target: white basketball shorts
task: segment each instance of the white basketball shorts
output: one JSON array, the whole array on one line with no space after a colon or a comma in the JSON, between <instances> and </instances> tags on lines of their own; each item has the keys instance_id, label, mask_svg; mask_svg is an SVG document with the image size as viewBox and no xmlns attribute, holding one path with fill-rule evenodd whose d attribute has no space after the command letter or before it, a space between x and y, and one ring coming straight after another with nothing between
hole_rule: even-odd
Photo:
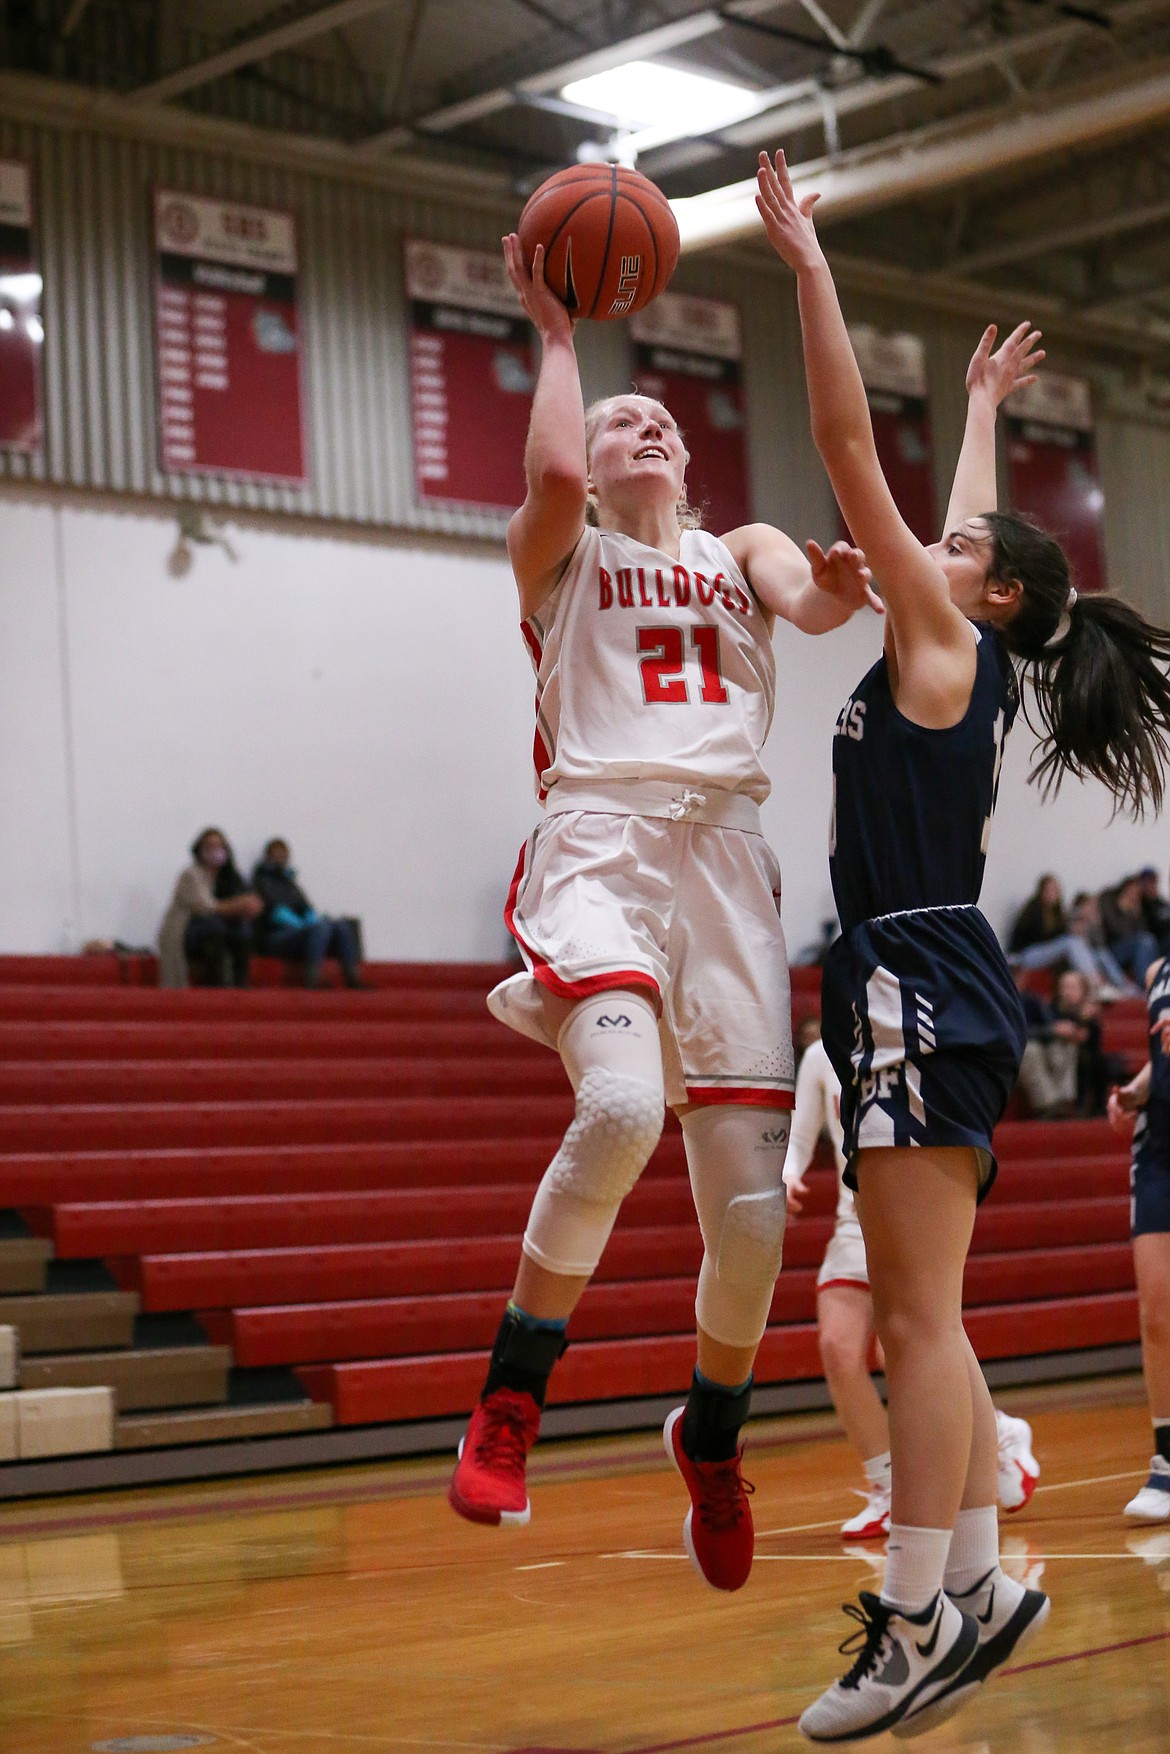
<instances>
[{"instance_id":1,"label":"white basketball shorts","mask_svg":"<svg viewBox=\"0 0 1170 1754\"><path fill-rule=\"evenodd\" d=\"M779 916L780 876L774 853L759 833L683 820L575 809L551 815L540 824L523 848L504 915L529 971L501 984L488 1001L496 1017L550 1045L539 1000L540 988L571 1000L626 987L645 992L658 1007L668 1105L731 1103L791 1109L794 1089L790 988L785 944Z\"/></svg>"},{"instance_id":2,"label":"white basketball shorts","mask_svg":"<svg viewBox=\"0 0 1170 1754\"><path fill-rule=\"evenodd\" d=\"M818 1273L817 1282L818 1292L832 1286L853 1286L868 1290L870 1285L865 1246L860 1223L855 1214L851 1216L839 1215Z\"/></svg>"}]
</instances>

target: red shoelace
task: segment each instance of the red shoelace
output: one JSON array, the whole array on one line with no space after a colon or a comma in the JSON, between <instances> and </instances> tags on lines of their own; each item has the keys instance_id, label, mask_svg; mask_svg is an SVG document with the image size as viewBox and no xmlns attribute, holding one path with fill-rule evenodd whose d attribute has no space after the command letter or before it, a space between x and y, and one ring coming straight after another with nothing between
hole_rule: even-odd
<instances>
[{"instance_id":1,"label":"red shoelace","mask_svg":"<svg viewBox=\"0 0 1170 1754\"><path fill-rule=\"evenodd\" d=\"M751 1496L755 1489L752 1483L743 1479L740 1470L742 1451L729 1461L720 1463L695 1464L702 1490L697 1510L701 1522L715 1533L721 1533L735 1526L746 1510L746 1498Z\"/></svg>"},{"instance_id":2,"label":"red shoelace","mask_svg":"<svg viewBox=\"0 0 1170 1754\"><path fill-rule=\"evenodd\" d=\"M477 1432L474 1453L475 1464L494 1472L507 1472L523 1475L531 1439L532 1418L522 1406L493 1397L480 1405L480 1427Z\"/></svg>"}]
</instances>

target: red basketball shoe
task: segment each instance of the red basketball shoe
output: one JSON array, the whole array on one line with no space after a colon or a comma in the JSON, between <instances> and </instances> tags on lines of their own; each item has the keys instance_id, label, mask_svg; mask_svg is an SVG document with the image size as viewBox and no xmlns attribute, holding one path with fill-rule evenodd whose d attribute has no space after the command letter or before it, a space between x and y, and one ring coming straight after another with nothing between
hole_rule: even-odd
<instances>
[{"instance_id":1,"label":"red basketball shoe","mask_svg":"<svg viewBox=\"0 0 1170 1754\"><path fill-rule=\"evenodd\" d=\"M470 1521L494 1525L526 1525L530 1518L530 1505L526 1488L526 1458L539 1432L541 1410L532 1396L501 1387L477 1403L459 1450L459 1459L446 1495L454 1511Z\"/></svg>"},{"instance_id":2,"label":"red basketball shoe","mask_svg":"<svg viewBox=\"0 0 1170 1754\"><path fill-rule=\"evenodd\" d=\"M682 1430L685 1408L681 1407L669 1414L664 1427L664 1446L686 1483L692 1502L683 1525L684 1544L695 1570L714 1588L731 1592L742 1587L750 1574L754 1550L754 1526L748 1498L755 1488L743 1479L741 1469L742 1445L728 1462L694 1462L683 1450Z\"/></svg>"}]
</instances>

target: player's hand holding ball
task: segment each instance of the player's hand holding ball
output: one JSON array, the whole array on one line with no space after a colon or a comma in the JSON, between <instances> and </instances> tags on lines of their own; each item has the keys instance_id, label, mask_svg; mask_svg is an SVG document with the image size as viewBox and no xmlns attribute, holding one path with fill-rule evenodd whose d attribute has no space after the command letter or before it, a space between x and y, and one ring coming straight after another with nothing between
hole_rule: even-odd
<instances>
[{"instance_id":1,"label":"player's hand holding ball","mask_svg":"<svg viewBox=\"0 0 1170 1754\"><path fill-rule=\"evenodd\" d=\"M544 248L538 245L530 270L526 265L519 236L513 232L502 240L506 268L512 284L526 313L543 341L559 339L572 340L573 320L565 305L547 285L544 274Z\"/></svg>"}]
</instances>

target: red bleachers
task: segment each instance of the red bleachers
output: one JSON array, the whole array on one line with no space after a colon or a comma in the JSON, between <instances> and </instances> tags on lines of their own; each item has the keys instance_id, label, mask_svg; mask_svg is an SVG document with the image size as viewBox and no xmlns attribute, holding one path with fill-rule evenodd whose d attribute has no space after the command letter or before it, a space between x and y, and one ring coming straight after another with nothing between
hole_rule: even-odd
<instances>
[{"instance_id":1,"label":"red bleachers","mask_svg":"<svg viewBox=\"0 0 1170 1754\"><path fill-rule=\"evenodd\" d=\"M103 1258L148 1313L192 1311L241 1366L290 1365L342 1423L421 1419L465 1411L477 1391L533 1190L572 1112L568 1085L556 1057L495 1024L482 1003L497 967L384 965L374 971L378 991L308 993L285 985L283 968L259 966L257 991L158 992L149 959L0 958L0 1207L17 1208L63 1259ZM1127 1342L1138 1336L1128 1232L1128 1151L1102 1121L1006 1122L998 1134L999 1182L978 1216L966 1281L969 1332L982 1357L1031 1355ZM604 1262L574 1321L574 1343L553 1380L555 1402L659 1395L685 1388L693 1361L693 1285L701 1254L679 1130L671 1121L651 1165L624 1207ZM762 1383L816 1377L815 1271L833 1222L834 1176L814 1169L806 1212L793 1221L757 1374ZM1136 1056L1145 1042L1141 1004L1112 1008L1105 1044ZM794 1011L817 1008L819 971L794 970Z\"/></svg>"}]
</instances>

